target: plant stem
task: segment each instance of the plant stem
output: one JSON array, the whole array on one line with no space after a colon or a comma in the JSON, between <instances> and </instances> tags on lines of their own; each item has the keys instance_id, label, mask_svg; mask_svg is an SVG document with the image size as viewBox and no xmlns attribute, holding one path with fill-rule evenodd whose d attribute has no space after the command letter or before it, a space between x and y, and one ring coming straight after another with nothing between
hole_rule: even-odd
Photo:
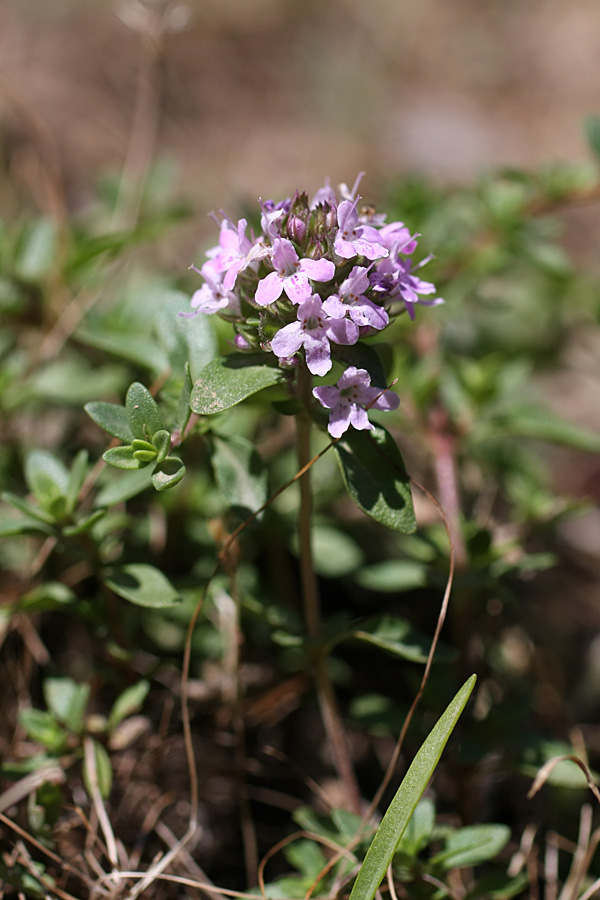
<instances>
[{"instance_id":1,"label":"plant stem","mask_svg":"<svg viewBox=\"0 0 600 900\"><path fill-rule=\"evenodd\" d=\"M311 539L312 525L312 496L310 468L299 479L300 494L299 537L302 593L305 622L312 647L311 658L321 715L340 779L345 788L351 810L360 815L361 805L360 793L351 760L348 743L327 668L327 655L323 648L322 620L318 584L314 568ZM298 370L298 392L305 410L296 416L297 428L297 447L299 467L303 468L311 459L311 420L307 410L312 399L311 388L312 377L303 363Z\"/></svg>"}]
</instances>

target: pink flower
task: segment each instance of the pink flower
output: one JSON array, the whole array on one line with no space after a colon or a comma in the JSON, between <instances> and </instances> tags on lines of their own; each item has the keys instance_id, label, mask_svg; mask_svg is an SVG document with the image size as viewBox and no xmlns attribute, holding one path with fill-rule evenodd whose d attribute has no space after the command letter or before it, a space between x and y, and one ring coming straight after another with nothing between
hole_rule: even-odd
<instances>
[{"instance_id":1,"label":"pink flower","mask_svg":"<svg viewBox=\"0 0 600 900\"><path fill-rule=\"evenodd\" d=\"M332 368L330 345L330 341L340 344L354 344L358 340L359 330L356 324L345 318L333 319L327 316L323 309L323 303L316 294L302 301L298 308L298 320L285 326L277 332L271 342L271 349L280 359L292 357L302 346L304 347L307 367L313 375L324 375Z\"/></svg>"},{"instance_id":2,"label":"pink flower","mask_svg":"<svg viewBox=\"0 0 600 900\"><path fill-rule=\"evenodd\" d=\"M254 299L259 306L266 306L276 302L284 290L291 302L298 304L303 302L311 296L312 292L310 281L326 282L331 280L336 272L334 263L324 258L317 260L306 258L300 260L291 241L284 238L276 238L273 243L272 260L275 271L269 274L259 282Z\"/></svg>"},{"instance_id":3,"label":"pink flower","mask_svg":"<svg viewBox=\"0 0 600 900\"><path fill-rule=\"evenodd\" d=\"M350 259L358 255L363 256L370 260L380 259L388 256L389 251L379 240L379 232L372 226L359 224L359 218L356 207L358 201L344 200L337 209L338 229L334 244L334 248L337 255L345 259Z\"/></svg>"},{"instance_id":4,"label":"pink flower","mask_svg":"<svg viewBox=\"0 0 600 900\"><path fill-rule=\"evenodd\" d=\"M313 394L325 408L331 409L328 430L332 437L339 438L351 426L358 430L373 430L374 426L369 422L367 409L392 410L399 406L399 397L391 391L370 386L371 378L367 371L353 366L347 368L338 381L336 386L331 385L313 388Z\"/></svg>"}]
</instances>

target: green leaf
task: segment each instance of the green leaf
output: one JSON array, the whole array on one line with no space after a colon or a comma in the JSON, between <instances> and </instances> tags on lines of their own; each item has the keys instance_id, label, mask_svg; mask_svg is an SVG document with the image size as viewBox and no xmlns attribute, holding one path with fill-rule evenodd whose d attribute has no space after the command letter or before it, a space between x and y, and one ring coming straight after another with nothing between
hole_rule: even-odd
<instances>
[{"instance_id":1,"label":"green leaf","mask_svg":"<svg viewBox=\"0 0 600 900\"><path fill-rule=\"evenodd\" d=\"M16 263L16 270L19 277L28 281L34 281L40 279L49 272L56 258L57 231L53 222L48 219L39 219L31 228L27 235Z\"/></svg>"},{"instance_id":2,"label":"green leaf","mask_svg":"<svg viewBox=\"0 0 600 900\"><path fill-rule=\"evenodd\" d=\"M190 297L182 292L172 291L163 298L155 323L155 329L159 340L167 352L171 368L178 373L184 372L188 363L192 378L196 378L207 364L214 359L217 351L217 343L212 325L208 316L198 315L191 319L178 315L178 312L190 312Z\"/></svg>"},{"instance_id":3,"label":"green leaf","mask_svg":"<svg viewBox=\"0 0 600 900\"><path fill-rule=\"evenodd\" d=\"M354 574L363 561L364 557L362 549L354 539L344 532L327 525L315 524L311 532L311 541L314 569L318 575L330 578L336 578ZM292 542L292 549L298 556L300 552L298 535L294 535Z\"/></svg>"},{"instance_id":4,"label":"green leaf","mask_svg":"<svg viewBox=\"0 0 600 900\"><path fill-rule=\"evenodd\" d=\"M203 369L193 387L190 404L193 412L202 415L210 415L224 411L265 388L284 383L287 377L280 368L266 363L264 354L239 354L233 353L214 360Z\"/></svg>"},{"instance_id":5,"label":"green leaf","mask_svg":"<svg viewBox=\"0 0 600 900\"><path fill-rule=\"evenodd\" d=\"M29 534L53 534L53 530L47 525L39 520L29 519L6 519L0 521L0 538L5 538L23 536Z\"/></svg>"},{"instance_id":6,"label":"green leaf","mask_svg":"<svg viewBox=\"0 0 600 900\"><path fill-rule=\"evenodd\" d=\"M182 435L188 423L191 415L190 401L193 384L190 368L186 363L184 380L178 401L177 412L177 427Z\"/></svg>"},{"instance_id":7,"label":"green leaf","mask_svg":"<svg viewBox=\"0 0 600 900\"><path fill-rule=\"evenodd\" d=\"M405 831L397 847L397 852L401 852L415 858L421 850L428 844L431 838L435 823L435 804L429 796L421 799L409 821Z\"/></svg>"},{"instance_id":8,"label":"green leaf","mask_svg":"<svg viewBox=\"0 0 600 900\"><path fill-rule=\"evenodd\" d=\"M123 691L114 703L109 716L108 725L109 731L114 730L122 720L140 709L150 689L150 683L146 680L142 680Z\"/></svg>"},{"instance_id":9,"label":"green leaf","mask_svg":"<svg viewBox=\"0 0 600 900\"><path fill-rule=\"evenodd\" d=\"M78 521L73 525L63 527L62 532L64 536L71 537L83 534L89 531L106 513L106 509L98 509L93 512L78 519Z\"/></svg>"},{"instance_id":10,"label":"green leaf","mask_svg":"<svg viewBox=\"0 0 600 900\"><path fill-rule=\"evenodd\" d=\"M464 900L506 900L523 893L530 884L528 872L523 872L513 878L501 871L494 871L485 874L465 896Z\"/></svg>"},{"instance_id":11,"label":"green leaf","mask_svg":"<svg viewBox=\"0 0 600 900\"><path fill-rule=\"evenodd\" d=\"M101 401L87 403L84 407L85 411L96 424L110 435L119 439L126 443L131 443L134 437L133 433L130 427L126 408L120 405Z\"/></svg>"},{"instance_id":12,"label":"green leaf","mask_svg":"<svg viewBox=\"0 0 600 900\"><path fill-rule=\"evenodd\" d=\"M150 441L155 433L164 429L162 418L157 403L145 386L138 382L134 382L128 389L126 399L126 406L129 425L135 437L143 440Z\"/></svg>"},{"instance_id":13,"label":"green leaf","mask_svg":"<svg viewBox=\"0 0 600 900\"><path fill-rule=\"evenodd\" d=\"M41 744L52 754L59 754L63 752L67 743L67 734L53 715L49 712L36 709L23 709L19 714L19 720L30 738Z\"/></svg>"},{"instance_id":14,"label":"green leaf","mask_svg":"<svg viewBox=\"0 0 600 900\"><path fill-rule=\"evenodd\" d=\"M95 779L88 767L87 758L84 758L83 773L86 789L91 796L92 792L92 784L96 781L101 796L104 800L108 798L112 785L112 767L109 755L104 747L97 740L92 740L94 757Z\"/></svg>"},{"instance_id":15,"label":"green leaf","mask_svg":"<svg viewBox=\"0 0 600 900\"><path fill-rule=\"evenodd\" d=\"M156 450L157 460L161 464L166 458L170 449L171 437L169 432L165 430L159 430L154 435L152 439L152 444Z\"/></svg>"},{"instance_id":16,"label":"green leaf","mask_svg":"<svg viewBox=\"0 0 600 900\"><path fill-rule=\"evenodd\" d=\"M249 441L236 435L226 436L213 435L215 449L211 461L218 486L227 504L243 518L261 508L268 498L268 474L262 459Z\"/></svg>"},{"instance_id":17,"label":"green leaf","mask_svg":"<svg viewBox=\"0 0 600 900\"><path fill-rule=\"evenodd\" d=\"M102 456L103 461L115 468L122 469L139 469L142 465L139 460L135 458L133 447L129 445L112 448L104 452Z\"/></svg>"},{"instance_id":18,"label":"green leaf","mask_svg":"<svg viewBox=\"0 0 600 900\"><path fill-rule=\"evenodd\" d=\"M18 602L18 607L20 611L35 612L42 612L55 609L74 602L76 598L74 591L69 587L60 582L54 582L50 581L42 584L25 594Z\"/></svg>"},{"instance_id":19,"label":"green leaf","mask_svg":"<svg viewBox=\"0 0 600 900\"><path fill-rule=\"evenodd\" d=\"M422 563L409 560L388 560L366 566L356 572L355 582L367 590L382 592L399 592L419 588L426 584L427 578L427 567Z\"/></svg>"},{"instance_id":20,"label":"green leaf","mask_svg":"<svg viewBox=\"0 0 600 900\"><path fill-rule=\"evenodd\" d=\"M69 477L66 501L66 512L70 515L74 512L87 471L88 461L88 452L82 449L76 456L71 467Z\"/></svg>"},{"instance_id":21,"label":"green leaf","mask_svg":"<svg viewBox=\"0 0 600 900\"><path fill-rule=\"evenodd\" d=\"M142 335L108 330L99 324L93 330L79 329L75 332L75 339L88 346L103 350L135 364L152 373L159 374L169 368L169 361L163 349L151 338Z\"/></svg>"},{"instance_id":22,"label":"green leaf","mask_svg":"<svg viewBox=\"0 0 600 900\"><path fill-rule=\"evenodd\" d=\"M414 811L431 777L449 737L455 726L475 685L476 678L473 674L458 692L434 727L419 750L410 766L377 831L357 876L350 895L350 900L372 900L383 879L401 838Z\"/></svg>"},{"instance_id":23,"label":"green leaf","mask_svg":"<svg viewBox=\"0 0 600 900\"><path fill-rule=\"evenodd\" d=\"M600 453L600 435L596 432L567 422L556 416L536 409L520 411L511 415L507 415L500 420L494 420L492 425L500 425L502 433L515 437L526 438L545 441L591 453Z\"/></svg>"},{"instance_id":24,"label":"green leaf","mask_svg":"<svg viewBox=\"0 0 600 900\"><path fill-rule=\"evenodd\" d=\"M584 129L587 141L591 149L596 156L600 158L600 116L596 115L587 117L584 121Z\"/></svg>"},{"instance_id":25,"label":"green leaf","mask_svg":"<svg viewBox=\"0 0 600 900\"><path fill-rule=\"evenodd\" d=\"M74 733L80 733L83 727L84 717L90 693L90 686L86 684L78 684L68 677L61 678L47 678L43 686L44 698L49 709L59 721L66 725Z\"/></svg>"},{"instance_id":26,"label":"green leaf","mask_svg":"<svg viewBox=\"0 0 600 900\"><path fill-rule=\"evenodd\" d=\"M295 841L287 846L284 851L287 861L306 877L309 881L309 883L315 880L326 864L327 860L323 852L314 840L301 840Z\"/></svg>"},{"instance_id":27,"label":"green leaf","mask_svg":"<svg viewBox=\"0 0 600 900\"><path fill-rule=\"evenodd\" d=\"M447 838L444 849L430 860L433 865L440 866L447 871L453 869L474 866L491 859L498 855L510 838L510 827L500 824L483 824L463 827L456 831Z\"/></svg>"},{"instance_id":28,"label":"green leaf","mask_svg":"<svg viewBox=\"0 0 600 900\"><path fill-rule=\"evenodd\" d=\"M164 461L157 466L152 476L151 481L154 488L158 491L162 491L173 487L181 481L186 472L186 467L179 458L168 456Z\"/></svg>"},{"instance_id":29,"label":"green leaf","mask_svg":"<svg viewBox=\"0 0 600 900\"><path fill-rule=\"evenodd\" d=\"M42 509L50 515L58 519L62 518L66 511L66 497L69 490L69 473L63 463L47 451L35 450L27 455L25 462L25 478L28 486Z\"/></svg>"},{"instance_id":30,"label":"green leaf","mask_svg":"<svg viewBox=\"0 0 600 900\"><path fill-rule=\"evenodd\" d=\"M137 605L150 608L163 608L178 605L180 601L180 596L168 579L156 568L147 564L129 564L109 569L104 579L106 585L118 595Z\"/></svg>"},{"instance_id":31,"label":"green leaf","mask_svg":"<svg viewBox=\"0 0 600 900\"><path fill-rule=\"evenodd\" d=\"M152 482L152 468L144 468L119 474L110 470L105 470L111 480L104 486L95 499L95 506L111 506L127 500L137 495L150 486Z\"/></svg>"},{"instance_id":32,"label":"green leaf","mask_svg":"<svg viewBox=\"0 0 600 900\"><path fill-rule=\"evenodd\" d=\"M356 627L347 632L341 638L346 640L351 639L363 641L409 661L417 663L426 663L431 643L431 639L413 626L408 620L390 615L378 615L369 618Z\"/></svg>"},{"instance_id":33,"label":"green leaf","mask_svg":"<svg viewBox=\"0 0 600 900\"><path fill-rule=\"evenodd\" d=\"M365 369L371 377L371 385L383 388L388 387L388 381L384 366L379 355L371 345L360 342L353 345L347 345L331 344L333 357L348 366Z\"/></svg>"},{"instance_id":34,"label":"green leaf","mask_svg":"<svg viewBox=\"0 0 600 900\"><path fill-rule=\"evenodd\" d=\"M2 499L21 512L28 516L48 525L53 524L55 520L53 516L47 513L43 510L20 497L10 492L3 492L1 495Z\"/></svg>"},{"instance_id":35,"label":"green leaf","mask_svg":"<svg viewBox=\"0 0 600 900\"><path fill-rule=\"evenodd\" d=\"M364 512L385 526L404 533L412 533L417 529L410 488L410 480L405 468L403 459L395 441L385 429L378 425L373 431L358 431L351 429L335 446L345 485L351 497Z\"/></svg>"}]
</instances>

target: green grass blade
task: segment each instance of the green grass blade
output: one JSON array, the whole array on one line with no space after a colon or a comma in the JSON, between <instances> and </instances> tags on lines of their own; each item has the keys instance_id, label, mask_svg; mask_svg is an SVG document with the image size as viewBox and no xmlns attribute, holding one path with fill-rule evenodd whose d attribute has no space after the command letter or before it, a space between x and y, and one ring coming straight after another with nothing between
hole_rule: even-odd
<instances>
[{"instance_id":1,"label":"green grass blade","mask_svg":"<svg viewBox=\"0 0 600 900\"><path fill-rule=\"evenodd\" d=\"M385 814L366 855L356 879L349 900L372 900L385 874L394 854L399 841L432 775L447 741L457 722L475 685L476 676L472 675L467 681L453 699L428 736L416 755L388 809Z\"/></svg>"}]
</instances>

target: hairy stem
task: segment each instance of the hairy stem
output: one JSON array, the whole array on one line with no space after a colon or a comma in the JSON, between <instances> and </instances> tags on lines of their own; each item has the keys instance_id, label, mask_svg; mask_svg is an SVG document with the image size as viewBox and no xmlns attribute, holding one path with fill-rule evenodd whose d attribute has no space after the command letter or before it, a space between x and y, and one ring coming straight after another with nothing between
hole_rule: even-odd
<instances>
[{"instance_id":1,"label":"hairy stem","mask_svg":"<svg viewBox=\"0 0 600 900\"><path fill-rule=\"evenodd\" d=\"M359 814L361 807L360 794L351 760L347 739L327 669L327 654L323 651L321 610L317 578L314 570L311 539L312 523L312 496L310 472L309 467L299 480L300 494L299 535L302 594L305 620L309 638L312 644L312 655L313 673L323 722L339 776L345 788L350 808ZM312 399L311 390L311 375L303 363L298 370L298 391L305 410L296 417L298 462L301 469L311 461L311 420L307 410Z\"/></svg>"}]
</instances>

